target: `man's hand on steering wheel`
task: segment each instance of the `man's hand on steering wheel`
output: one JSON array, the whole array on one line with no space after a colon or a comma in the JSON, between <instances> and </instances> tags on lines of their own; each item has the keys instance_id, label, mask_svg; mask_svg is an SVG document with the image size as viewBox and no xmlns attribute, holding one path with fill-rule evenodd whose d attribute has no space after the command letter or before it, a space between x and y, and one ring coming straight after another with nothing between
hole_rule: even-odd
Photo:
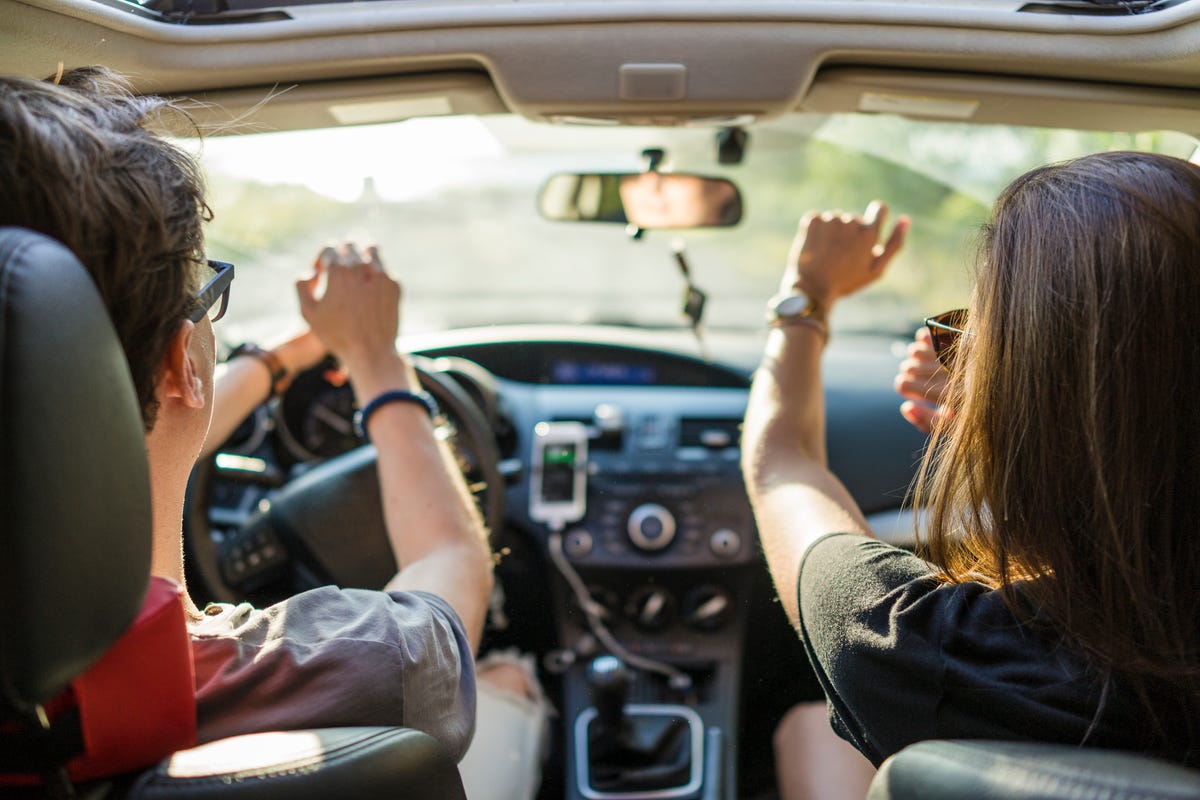
<instances>
[{"instance_id":1,"label":"man's hand on steering wheel","mask_svg":"<svg viewBox=\"0 0 1200 800\"><path fill-rule=\"evenodd\" d=\"M321 362L327 355L326 347L310 329L266 350L243 344L245 357L231 359L219 366L218 378L214 388L213 414L202 455L207 458L230 437L247 416L266 399L282 394L295 376ZM282 370L282 375L277 377L276 370Z\"/></svg>"}]
</instances>

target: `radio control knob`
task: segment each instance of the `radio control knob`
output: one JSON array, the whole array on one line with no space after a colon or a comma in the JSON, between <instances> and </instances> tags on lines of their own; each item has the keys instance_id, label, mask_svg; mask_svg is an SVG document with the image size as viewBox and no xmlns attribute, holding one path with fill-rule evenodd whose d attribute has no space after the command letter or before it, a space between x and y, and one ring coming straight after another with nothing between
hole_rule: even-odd
<instances>
[{"instance_id":1,"label":"radio control knob","mask_svg":"<svg viewBox=\"0 0 1200 800\"><path fill-rule=\"evenodd\" d=\"M627 522L627 534L634 545L644 551L659 551L669 546L673 540L676 532L676 522L670 511L660 504L647 503L639 506L632 511Z\"/></svg>"},{"instance_id":2,"label":"radio control knob","mask_svg":"<svg viewBox=\"0 0 1200 800\"><path fill-rule=\"evenodd\" d=\"M721 558L731 558L737 555L741 548L741 538L739 534L729 528L723 528L712 533L708 544L713 554Z\"/></svg>"},{"instance_id":3,"label":"radio control knob","mask_svg":"<svg viewBox=\"0 0 1200 800\"><path fill-rule=\"evenodd\" d=\"M586 557L592 550L595 543L591 535L586 529L580 528L575 528L567 532L564 541L564 549L569 557L578 559Z\"/></svg>"}]
</instances>

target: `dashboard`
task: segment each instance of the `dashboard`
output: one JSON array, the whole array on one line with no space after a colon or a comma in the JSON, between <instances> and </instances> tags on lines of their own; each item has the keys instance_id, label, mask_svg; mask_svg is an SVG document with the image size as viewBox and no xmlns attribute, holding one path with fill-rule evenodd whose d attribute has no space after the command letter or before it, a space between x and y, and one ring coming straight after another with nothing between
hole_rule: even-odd
<instances>
[{"instance_id":1,"label":"dashboard","mask_svg":"<svg viewBox=\"0 0 1200 800\"><path fill-rule=\"evenodd\" d=\"M740 473L740 432L751 376L763 346L761 334L712 338L707 359L686 334L612 328L504 327L448 332L405 340L436 389L449 384L476 417L472 423L445 412L439 427L481 503L492 508L493 547L501 554L497 574L506 596L495 612L485 643L510 644L537 654L562 716L563 775L570 797L586 797L572 753L582 745L569 725L592 705L585 671L590 659L614 649L640 667L633 697L641 703L686 705L706 729L725 732L710 756L721 764L732 797L747 743L738 735L740 714L750 713L745 687L771 681L745 652L795 646L793 633L774 602ZM194 483L190 562L209 563L203 581L218 584L217 597L265 602L329 580L346 585L380 587L396 568L383 535L355 534L381 524L365 479L352 487L322 471L365 450L353 429L354 398L345 374L331 360L298 377L284 396L248 419ZM911 534L911 518L900 510L925 440L900 419L890 383L899 359L889 338L835 338L825 360L830 464L878 528L904 539ZM339 509L320 526L331 531L298 542L285 524L258 525L296 484L328 482L327 496ZM487 442L460 435L483 426ZM323 513L306 505L306 517Z\"/></svg>"}]
</instances>

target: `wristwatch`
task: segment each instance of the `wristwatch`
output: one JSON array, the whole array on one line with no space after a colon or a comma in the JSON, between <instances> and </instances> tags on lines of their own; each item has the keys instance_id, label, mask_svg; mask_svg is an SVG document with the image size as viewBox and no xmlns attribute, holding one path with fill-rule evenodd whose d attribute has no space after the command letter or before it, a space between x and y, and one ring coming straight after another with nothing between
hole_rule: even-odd
<instances>
[{"instance_id":1,"label":"wristwatch","mask_svg":"<svg viewBox=\"0 0 1200 800\"><path fill-rule=\"evenodd\" d=\"M767 304L766 314L769 324L773 327L803 326L815 330L826 343L829 337L825 310L818 302L802 291L798 290L788 294L777 295L769 300Z\"/></svg>"},{"instance_id":2,"label":"wristwatch","mask_svg":"<svg viewBox=\"0 0 1200 800\"><path fill-rule=\"evenodd\" d=\"M252 357L261 362L267 369L270 375L271 386L268 401L280 395L287 386L289 375L288 371L279 358L274 352L262 348L255 344L247 342L233 348L226 360L229 361L242 356Z\"/></svg>"},{"instance_id":3,"label":"wristwatch","mask_svg":"<svg viewBox=\"0 0 1200 800\"><path fill-rule=\"evenodd\" d=\"M786 325L801 319L806 319L825 324L825 311L818 302L802 291L795 291L791 293L776 295L767 302L767 320L773 325Z\"/></svg>"}]
</instances>

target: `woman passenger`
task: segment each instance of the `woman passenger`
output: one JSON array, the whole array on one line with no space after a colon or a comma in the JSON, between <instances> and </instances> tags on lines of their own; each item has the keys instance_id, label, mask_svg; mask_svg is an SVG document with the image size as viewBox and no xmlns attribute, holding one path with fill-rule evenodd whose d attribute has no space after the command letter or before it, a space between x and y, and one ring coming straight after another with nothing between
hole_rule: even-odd
<instances>
[{"instance_id":1,"label":"woman passenger","mask_svg":"<svg viewBox=\"0 0 1200 800\"><path fill-rule=\"evenodd\" d=\"M918 557L873 539L861 510L826 465L820 362L832 305L878 278L902 243L908 222L903 219L881 245L887 208L874 204L865 215L811 214L803 220L782 284L782 294L804 298L781 304L753 387L745 423L743 467L770 571L826 692L831 725L876 766L905 745L933 737L1030 740L1135 750L1194 765L1200 758L1200 417L1194 406L1200 394L1200 167L1158 154L1103 153L1033 170L1004 190L985 233L970 310L933 319L932 341L950 374L944 401L955 413L923 418L934 428L915 492L930 514Z\"/></svg>"}]
</instances>

